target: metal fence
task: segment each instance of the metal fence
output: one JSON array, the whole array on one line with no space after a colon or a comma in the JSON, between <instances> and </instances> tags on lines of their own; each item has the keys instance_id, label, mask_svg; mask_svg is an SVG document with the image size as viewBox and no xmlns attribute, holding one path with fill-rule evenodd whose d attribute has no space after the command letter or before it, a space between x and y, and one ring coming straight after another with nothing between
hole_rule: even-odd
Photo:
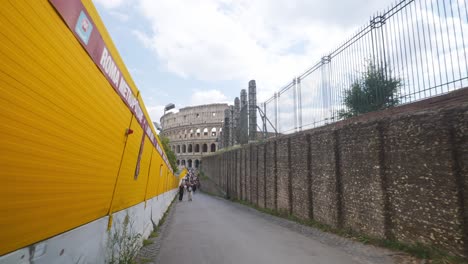
<instances>
[{"instance_id":1,"label":"metal fence","mask_svg":"<svg viewBox=\"0 0 468 264\"><path fill-rule=\"evenodd\" d=\"M322 58L312 67L276 93L261 105L268 118L280 133L290 133L334 122L351 115L408 103L442 94L468 86L468 50L467 45L468 39L468 5L466 0L404 0L371 17L369 22L337 48ZM267 125L268 131L273 131L273 126Z\"/></svg>"}]
</instances>

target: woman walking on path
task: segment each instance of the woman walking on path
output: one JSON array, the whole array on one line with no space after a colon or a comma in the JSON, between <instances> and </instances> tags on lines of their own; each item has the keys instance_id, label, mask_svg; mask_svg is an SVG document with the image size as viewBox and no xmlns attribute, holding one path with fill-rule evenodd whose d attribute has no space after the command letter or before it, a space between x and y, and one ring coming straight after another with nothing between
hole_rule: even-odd
<instances>
[{"instance_id":1,"label":"woman walking on path","mask_svg":"<svg viewBox=\"0 0 468 264\"><path fill-rule=\"evenodd\" d=\"M181 183L179 187L179 201L182 201L184 192L184 183Z\"/></svg>"}]
</instances>

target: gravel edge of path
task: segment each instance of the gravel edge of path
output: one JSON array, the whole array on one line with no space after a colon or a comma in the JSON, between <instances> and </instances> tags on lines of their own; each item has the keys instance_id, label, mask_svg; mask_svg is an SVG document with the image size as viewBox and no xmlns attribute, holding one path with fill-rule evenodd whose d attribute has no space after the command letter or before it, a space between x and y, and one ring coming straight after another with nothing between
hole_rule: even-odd
<instances>
[{"instance_id":1,"label":"gravel edge of path","mask_svg":"<svg viewBox=\"0 0 468 264\"><path fill-rule=\"evenodd\" d=\"M156 230L158 232L158 236L152 238L148 238L152 243L141 248L134 261L139 264L154 264L158 263L159 259L159 254L161 247L162 243L167 235L168 231L173 219L175 214L177 201L176 200L178 196L176 196L166 211L167 214L163 224Z\"/></svg>"}]
</instances>

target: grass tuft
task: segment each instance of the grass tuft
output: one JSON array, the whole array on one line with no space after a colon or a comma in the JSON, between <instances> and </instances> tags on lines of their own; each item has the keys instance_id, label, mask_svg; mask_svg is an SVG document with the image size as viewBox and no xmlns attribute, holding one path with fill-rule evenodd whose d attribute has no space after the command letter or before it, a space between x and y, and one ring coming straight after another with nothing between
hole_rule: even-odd
<instances>
[{"instance_id":1,"label":"grass tuft","mask_svg":"<svg viewBox=\"0 0 468 264\"><path fill-rule=\"evenodd\" d=\"M149 239L144 239L143 242L143 246L145 246L153 244L153 241Z\"/></svg>"}]
</instances>

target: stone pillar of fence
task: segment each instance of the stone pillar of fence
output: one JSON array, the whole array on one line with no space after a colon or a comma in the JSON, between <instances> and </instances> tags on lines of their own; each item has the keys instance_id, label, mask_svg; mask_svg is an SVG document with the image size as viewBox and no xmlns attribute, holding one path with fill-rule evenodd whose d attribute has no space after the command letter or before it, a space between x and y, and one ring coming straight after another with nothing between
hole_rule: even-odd
<instances>
[{"instance_id":1,"label":"stone pillar of fence","mask_svg":"<svg viewBox=\"0 0 468 264\"><path fill-rule=\"evenodd\" d=\"M248 101L249 107L249 140L252 141L256 140L257 124L257 118L256 97L256 84L255 80L251 80L250 82L249 80L249 98L248 96L249 103Z\"/></svg>"},{"instance_id":2,"label":"stone pillar of fence","mask_svg":"<svg viewBox=\"0 0 468 264\"><path fill-rule=\"evenodd\" d=\"M235 119L235 114L234 106L230 105L232 106L229 106L229 118L230 116L229 128L230 132L229 137L229 146L233 146L234 145L235 131L234 127Z\"/></svg>"},{"instance_id":3,"label":"stone pillar of fence","mask_svg":"<svg viewBox=\"0 0 468 264\"><path fill-rule=\"evenodd\" d=\"M234 139L234 145L237 144L239 144L240 140L239 141L240 133L240 101L238 97L236 97L234 101L234 129L233 133Z\"/></svg>"},{"instance_id":4,"label":"stone pillar of fence","mask_svg":"<svg viewBox=\"0 0 468 264\"><path fill-rule=\"evenodd\" d=\"M241 89L241 102L240 125L240 144L244 144L248 143L248 110L247 97L247 93L245 89Z\"/></svg>"},{"instance_id":5,"label":"stone pillar of fence","mask_svg":"<svg viewBox=\"0 0 468 264\"><path fill-rule=\"evenodd\" d=\"M230 121L230 110L228 109L227 108L224 112L223 138L223 147L227 148L228 146L229 148L229 143L230 131L229 127Z\"/></svg>"}]
</instances>

